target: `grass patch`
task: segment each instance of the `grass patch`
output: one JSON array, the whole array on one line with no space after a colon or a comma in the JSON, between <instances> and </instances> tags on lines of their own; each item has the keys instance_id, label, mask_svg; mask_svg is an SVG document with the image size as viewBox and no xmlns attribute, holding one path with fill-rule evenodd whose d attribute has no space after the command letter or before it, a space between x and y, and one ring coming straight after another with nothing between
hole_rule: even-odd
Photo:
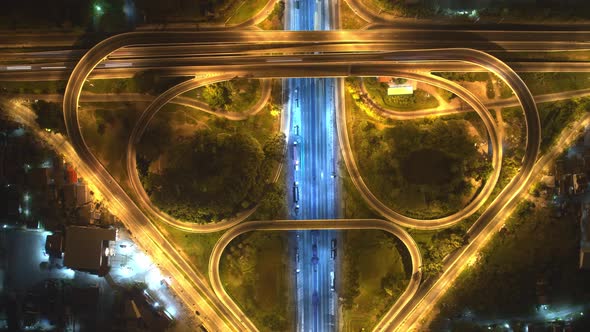
<instances>
[{"instance_id":1,"label":"grass patch","mask_svg":"<svg viewBox=\"0 0 590 332\"><path fill-rule=\"evenodd\" d=\"M352 9L348 5L345 1L339 1L339 5L341 22L341 29L348 29L353 30L360 29L367 25L367 22L354 13Z\"/></svg>"},{"instance_id":2,"label":"grass patch","mask_svg":"<svg viewBox=\"0 0 590 332\"><path fill-rule=\"evenodd\" d=\"M19 94L63 94L67 83L67 81L18 81L19 82L2 81L0 84L0 90L2 93Z\"/></svg>"},{"instance_id":3,"label":"grass patch","mask_svg":"<svg viewBox=\"0 0 590 332\"><path fill-rule=\"evenodd\" d=\"M436 72L432 74L434 74L446 79L453 81L459 82L463 81L470 82L487 82L490 78L490 74L485 72L472 72L468 73L460 72Z\"/></svg>"},{"instance_id":4,"label":"grass patch","mask_svg":"<svg viewBox=\"0 0 590 332\"><path fill-rule=\"evenodd\" d=\"M420 89L416 89L412 95L389 96L387 93L388 84L384 83L378 82L376 78L371 77L363 79L366 89L370 98L380 106L384 108L404 110L407 111L434 108L439 105L437 100L430 94Z\"/></svg>"},{"instance_id":5,"label":"grass patch","mask_svg":"<svg viewBox=\"0 0 590 332\"><path fill-rule=\"evenodd\" d=\"M152 71L145 71L137 74L131 78L101 79L91 79L84 83L83 90L85 92L98 93L144 93L157 94L161 93L175 85L192 78L186 77L163 77Z\"/></svg>"},{"instance_id":6,"label":"grass patch","mask_svg":"<svg viewBox=\"0 0 590 332\"><path fill-rule=\"evenodd\" d=\"M502 99L506 99L511 97L515 95L514 94L511 88L503 81L499 79L497 81L497 85L500 92L500 98Z\"/></svg>"},{"instance_id":7,"label":"grass patch","mask_svg":"<svg viewBox=\"0 0 590 332\"><path fill-rule=\"evenodd\" d=\"M519 73L520 76L527 85L532 93L532 94L536 95L552 93L575 90L590 88L590 73Z\"/></svg>"},{"instance_id":8,"label":"grass patch","mask_svg":"<svg viewBox=\"0 0 590 332\"><path fill-rule=\"evenodd\" d=\"M142 92L134 78L123 78L119 79L94 79L87 81L84 85L83 90L87 92L98 93L124 93L122 92L137 93Z\"/></svg>"},{"instance_id":9,"label":"grass patch","mask_svg":"<svg viewBox=\"0 0 590 332\"><path fill-rule=\"evenodd\" d=\"M384 231L376 230L349 230L340 232L344 250L342 261L342 270L340 282L337 278L338 287L341 291L340 295L343 305L343 319L345 330L352 331L369 330L377 323L380 318L393 304L405 289L409 281L411 270L411 262L408 253L398 239Z\"/></svg>"},{"instance_id":10,"label":"grass patch","mask_svg":"<svg viewBox=\"0 0 590 332\"><path fill-rule=\"evenodd\" d=\"M450 324L453 330L468 321L474 322L491 319L510 319L515 316L522 317L537 315L535 308L538 303L538 283L546 283L545 294L550 302L550 306L566 305L570 307L580 304L585 304L589 301L590 285L586 282L590 276L589 271L578 270L579 225L573 208L563 217L557 217L553 207L535 207L532 203L524 201L506 222L506 227L494 236L480 254L475 265L465 270L442 300L439 307L440 314L431 325L431 330L438 330L446 324ZM469 320L462 318L467 309L473 314Z\"/></svg>"},{"instance_id":11,"label":"grass patch","mask_svg":"<svg viewBox=\"0 0 590 332\"><path fill-rule=\"evenodd\" d=\"M267 4L268 0L242 0L232 15L227 22L229 24L238 24L243 22L251 18L262 10L266 4Z\"/></svg>"},{"instance_id":12,"label":"grass patch","mask_svg":"<svg viewBox=\"0 0 590 332\"><path fill-rule=\"evenodd\" d=\"M284 30L284 17L285 1L280 1L274 6L273 10L267 18L257 26L264 30Z\"/></svg>"},{"instance_id":13,"label":"grass patch","mask_svg":"<svg viewBox=\"0 0 590 332\"><path fill-rule=\"evenodd\" d=\"M579 98L581 99L566 100L548 103L538 104L538 109L541 122L542 133L541 150L543 152L547 151L554 143L561 132L565 127L581 117L587 112L590 111L590 98Z\"/></svg>"},{"instance_id":14,"label":"grass patch","mask_svg":"<svg viewBox=\"0 0 590 332\"><path fill-rule=\"evenodd\" d=\"M288 232L251 232L242 235L232 241L224 253L221 259L220 275L225 289L261 331L291 331L294 326L294 292L291 288L291 280L292 272L288 260Z\"/></svg>"},{"instance_id":15,"label":"grass patch","mask_svg":"<svg viewBox=\"0 0 590 332\"><path fill-rule=\"evenodd\" d=\"M139 104L117 103L91 104L81 103L81 109L79 113L79 120L82 134L86 143L92 152L101 162L115 179L122 184L127 183L127 174L125 162L126 145L130 133L137 118L144 108Z\"/></svg>"},{"instance_id":16,"label":"grass patch","mask_svg":"<svg viewBox=\"0 0 590 332\"><path fill-rule=\"evenodd\" d=\"M369 208L364 200L354 186L344 165L341 165L339 174L341 174L341 196L342 194L341 202L344 218L358 219L367 218L373 218L380 219L381 217Z\"/></svg>"},{"instance_id":17,"label":"grass patch","mask_svg":"<svg viewBox=\"0 0 590 332\"><path fill-rule=\"evenodd\" d=\"M173 243L175 247L186 260L192 264L194 268L208 278L208 270L209 258L213 248L222 234L221 232L200 234L190 233L178 230L164 223L156 223L156 225L165 236Z\"/></svg>"}]
</instances>

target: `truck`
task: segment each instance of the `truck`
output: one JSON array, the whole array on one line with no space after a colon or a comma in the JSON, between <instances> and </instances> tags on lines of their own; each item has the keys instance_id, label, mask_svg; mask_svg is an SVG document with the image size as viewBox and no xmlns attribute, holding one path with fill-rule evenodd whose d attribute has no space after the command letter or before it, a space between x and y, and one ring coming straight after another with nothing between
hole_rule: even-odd
<instances>
[{"instance_id":1,"label":"truck","mask_svg":"<svg viewBox=\"0 0 590 332\"><path fill-rule=\"evenodd\" d=\"M293 202L295 203L299 203L299 190L298 183L296 180L293 184Z\"/></svg>"},{"instance_id":2,"label":"truck","mask_svg":"<svg viewBox=\"0 0 590 332\"><path fill-rule=\"evenodd\" d=\"M331 257L332 259L336 259L337 247L337 242L335 238L334 237L331 241Z\"/></svg>"},{"instance_id":3,"label":"truck","mask_svg":"<svg viewBox=\"0 0 590 332\"><path fill-rule=\"evenodd\" d=\"M318 253L316 244L313 244L312 249L312 263L314 272L317 272L317 265L319 261Z\"/></svg>"},{"instance_id":4,"label":"truck","mask_svg":"<svg viewBox=\"0 0 590 332\"><path fill-rule=\"evenodd\" d=\"M333 291L335 290L335 278L334 271L331 271L330 274L330 290Z\"/></svg>"},{"instance_id":5,"label":"truck","mask_svg":"<svg viewBox=\"0 0 590 332\"><path fill-rule=\"evenodd\" d=\"M294 141L292 147L292 155L294 166L295 171L299 170L300 166L299 145L298 147L298 141Z\"/></svg>"}]
</instances>

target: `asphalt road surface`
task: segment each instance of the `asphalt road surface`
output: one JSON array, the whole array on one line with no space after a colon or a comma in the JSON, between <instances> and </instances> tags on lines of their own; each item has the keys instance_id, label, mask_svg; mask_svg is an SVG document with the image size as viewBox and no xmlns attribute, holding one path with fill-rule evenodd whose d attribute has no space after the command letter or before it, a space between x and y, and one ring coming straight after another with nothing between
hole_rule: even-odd
<instances>
[{"instance_id":1,"label":"asphalt road surface","mask_svg":"<svg viewBox=\"0 0 590 332\"><path fill-rule=\"evenodd\" d=\"M287 108L291 118L289 146L291 157L287 188L291 188L290 210L295 218L306 219L334 219L338 212L337 198L339 191L337 187L335 163L338 153L335 137L334 79L324 78L294 78L286 80L289 99ZM297 331L336 331L337 291L332 284L336 277L337 269L336 260L332 258L332 241L337 244L337 235L335 231L313 230L292 233L296 256L293 261L296 268L294 276L297 306L296 311ZM329 30L332 26L331 1L298 0L287 2L286 16L286 30Z\"/></svg>"}]
</instances>

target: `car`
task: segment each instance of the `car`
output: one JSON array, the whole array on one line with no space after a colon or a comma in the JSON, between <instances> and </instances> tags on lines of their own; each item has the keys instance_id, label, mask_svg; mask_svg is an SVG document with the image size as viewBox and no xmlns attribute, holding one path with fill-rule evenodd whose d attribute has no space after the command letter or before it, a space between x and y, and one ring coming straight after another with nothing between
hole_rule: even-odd
<instances>
[{"instance_id":1,"label":"car","mask_svg":"<svg viewBox=\"0 0 590 332\"><path fill-rule=\"evenodd\" d=\"M162 312L165 318L170 322L174 321L174 318L171 313L164 309L163 308Z\"/></svg>"},{"instance_id":2,"label":"car","mask_svg":"<svg viewBox=\"0 0 590 332\"><path fill-rule=\"evenodd\" d=\"M154 307L158 307L159 305L159 303L155 300L151 294L149 294L147 290L144 290L143 293L144 298L147 303L151 306Z\"/></svg>"},{"instance_id":3,"label":"car","mask_svg":"<svg viewBox=\"0 0 590 332\"><path fill-rule=\"evenodd\" d=\"M317 272L317 267L319 260L319 258L317 252L317 245L315 244L313 244L312 249L312 257L311 261L313 266L313 271L316 272Z\"/></svg>"}]
</instances>

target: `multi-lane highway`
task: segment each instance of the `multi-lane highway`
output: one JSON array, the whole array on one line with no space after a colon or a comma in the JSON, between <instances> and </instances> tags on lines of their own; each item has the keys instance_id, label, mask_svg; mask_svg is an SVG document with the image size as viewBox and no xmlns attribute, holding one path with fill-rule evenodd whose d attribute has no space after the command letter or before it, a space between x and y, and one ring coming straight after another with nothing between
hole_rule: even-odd
<instances>
[{"instance_id":1,"label":"multi-lane highway","mask_svg":"<svg viewBox=\"0 0 590 332\"><path fill-rule=\"evenodd\" d=\"M287 187L292 189L288 200L292 217L300 219L333 219L338 217L339 188L336 173L336 165L338 154L335 137L335 78L293 78L285 80L285 90L289 97L286 106L289 113L290 124L288 129L290 154L287 181ZM295 245L296 256L293 262L297 272L292 279L295 285L297 331L334 331L337 327L337 291L334 281L339 278L336 257L337 233L330 230L292 231L292 241ZM298 0L287 3L285 29L295 31L329 30L334 26L335 1Z\"/></svg>"}]
</instances>

